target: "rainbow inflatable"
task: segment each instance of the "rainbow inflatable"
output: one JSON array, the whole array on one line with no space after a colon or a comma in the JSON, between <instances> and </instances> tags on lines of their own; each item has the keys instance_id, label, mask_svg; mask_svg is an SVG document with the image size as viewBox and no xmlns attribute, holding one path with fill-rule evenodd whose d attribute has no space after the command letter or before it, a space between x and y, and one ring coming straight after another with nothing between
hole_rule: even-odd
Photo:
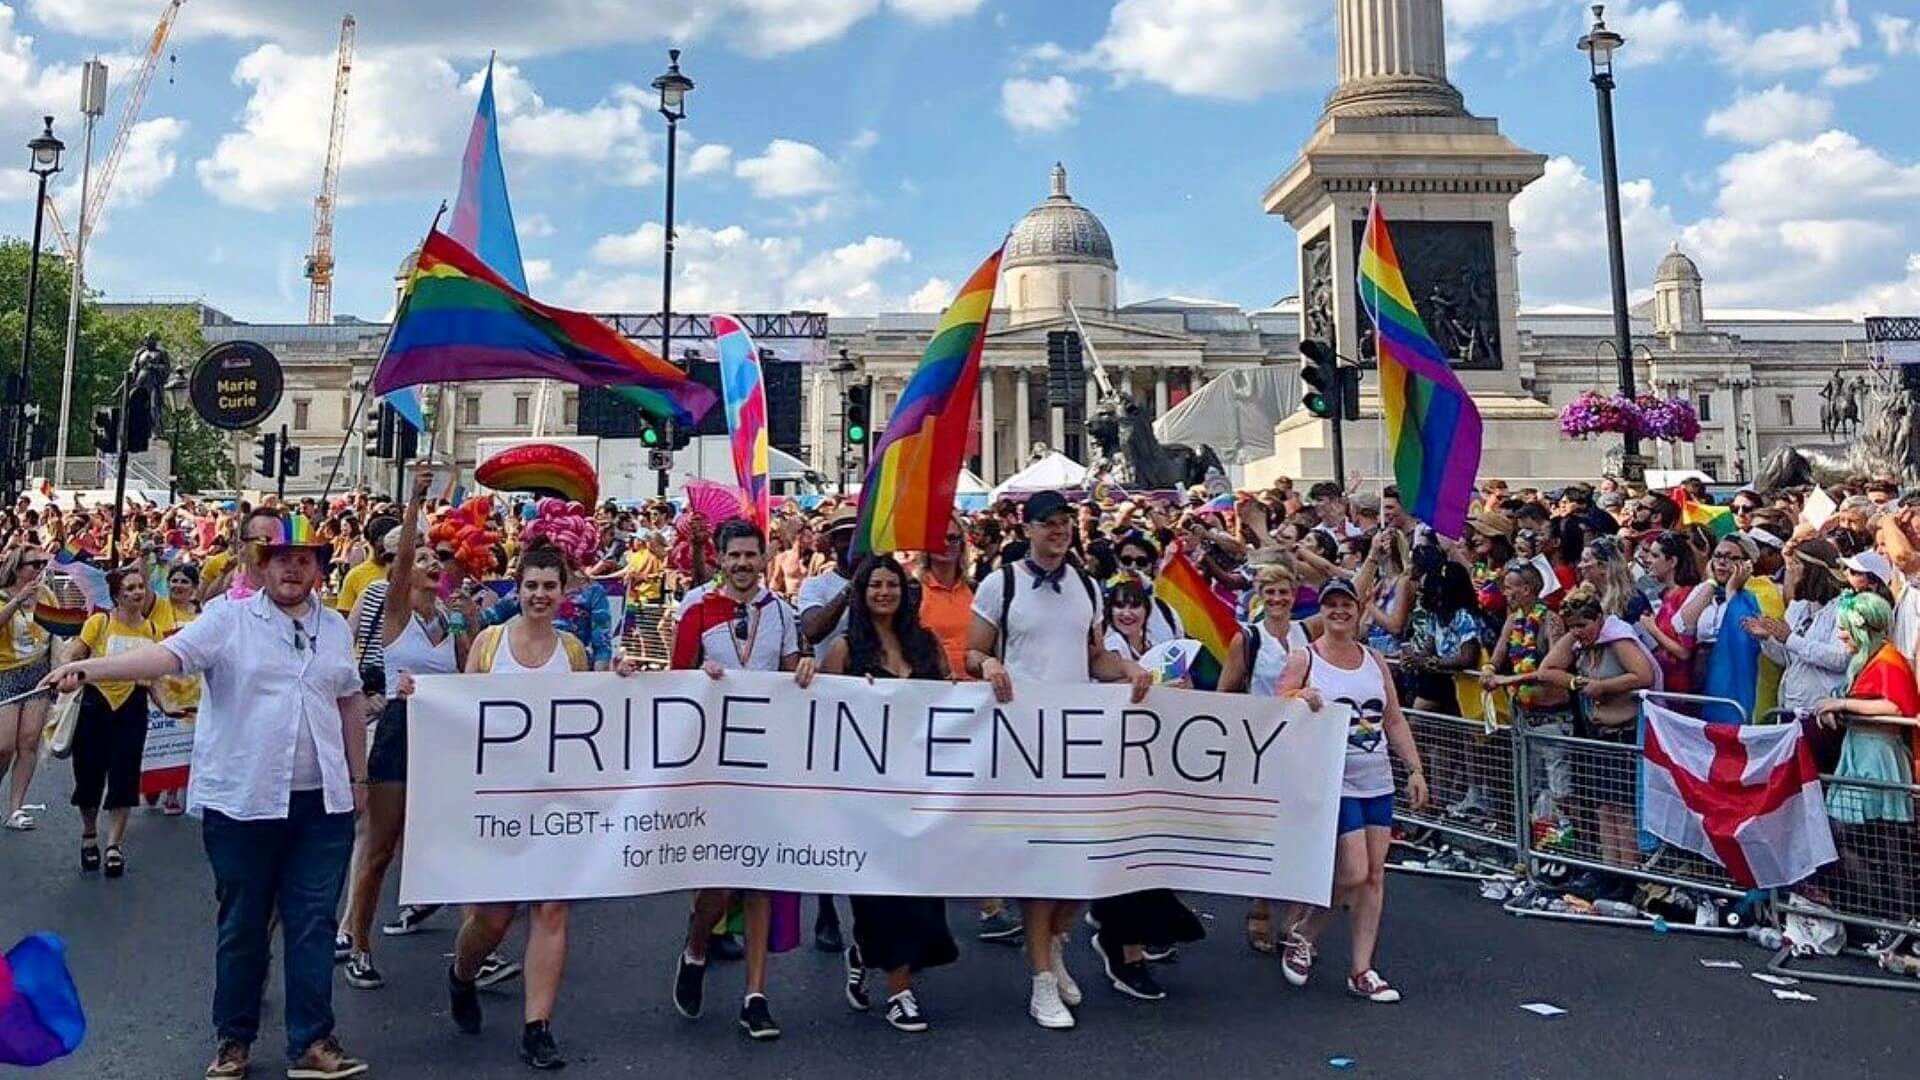
<instances>
[{"instance_id":1,"label":"rainbow inflatable","mask_svg":"<svg viewBox=\"0 0 1920 1080\"><path fill-rule=\"evenodd\" d=\"M593 465L580 453L559 445L541 443L516 446L500 452L479 465L475 473L475 480L486 487L499 491L522 492L576 502L590 509L598 499L597 477Z\"/></svg>"}]
</instances>

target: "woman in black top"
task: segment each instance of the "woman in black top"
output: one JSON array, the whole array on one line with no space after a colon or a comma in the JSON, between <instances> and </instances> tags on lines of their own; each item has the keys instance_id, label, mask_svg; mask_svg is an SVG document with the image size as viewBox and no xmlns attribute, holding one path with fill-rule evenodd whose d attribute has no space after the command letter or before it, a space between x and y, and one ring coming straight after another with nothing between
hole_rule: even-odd
<instances>
[{"instance_id":1,"label":"woman in black top","mask_svg":"<svg viewBox=\"0 0 1920 1080\"><path fill-rule=\"evenodd\" d=\"M913 972L953 962L959 954L946 922L945 901L938 898L851 896L855 941L846 951L846 998L852 1008L863 1011L870 1005L865 973L870 968L887 972L887 1021L901 1031L920 1032L929 1027L912 990ZM830 646L819 671L875 678L949 679L948 662L937 638L920 622L918 589L908 589L909 577L899 563L887 555L864 559L853 575L847 632Z\"/></svg>"}]
</instances>

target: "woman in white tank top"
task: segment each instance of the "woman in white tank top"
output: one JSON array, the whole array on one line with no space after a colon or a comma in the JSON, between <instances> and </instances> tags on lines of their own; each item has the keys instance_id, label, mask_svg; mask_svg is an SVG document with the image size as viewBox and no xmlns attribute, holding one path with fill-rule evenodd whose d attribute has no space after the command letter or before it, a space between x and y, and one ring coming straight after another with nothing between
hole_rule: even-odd
<instances>
[{"instance_id":1,"label":"woman in white tank top","mask_svg":"<svg viewBox=\"0 0 1920 1080\"><path fill-rule=\"evenodd\" d=\"M1280 560L1260 566L1254 578L1263 608L1261 620L1241 628L1231 641L1219 684L1221 692L1246 692L1259 696L1273 696L1279 678L1291 653L1308 646L1309 637L1305 626L1291 618L1298 576L1290 559L1282 556ZM1276 948L1270 903L1266 899L1255 899L1249 906L1245 929L1248 945L1258 953L1271 954Z\"/></svg>"},{"instance_id":2,"label":"woman in white tank top","mask_svg":"<svg viewBox=\"0 0 1920 1080\"><path fill-rule=\"evenodd\" d=\"M1422 764L1383 658L1361 642L1361 605L1353 585L1335 578L1320 592L1322 635L1316 643L1291 655L1278 686L1283 695L1298 693L1318 713L1330 705L1342 705L1348 729L1336 845L1333 907L1350 911L1351 965L1347 985L1349 993L1380 1003L1398 1002L1400 994L1373 969L1374 954L1384 902L1384 866L1391 840L1394 784L1387 747L1408 767L1408 800L1415 809L1426 805L1428 792ZM1332 916L1332 910L1290 905L1288 935L1283 954L1283 973L1291 985L1304 986L1311 971L1315 940Z\"/></svg>"},{"instance_id":3,"label":"woman in white tank top","mask_svg":"<svg viewBox=\"0 0 1920 1080\"><path fill-rule=\"evenodd\" d=\"M380 628L388 692L405 674L454 674L465 661L466 637L454 633L437 600L442 566L432 546L418 544L422 507L432 473L423 466L415 475L413 491L400 525L385 538L396 556L388 568L387 591ZM404 829L407 758L406 702L391 695L369 746L367 810L351 864L355 867L342 937L350 939L350 952L342 977L357 989L375 989L385 984L371 957L372 925L386 873L398 849Z\"/></svg>"},{"instance_id":4,"label":"woman in white tank top","mask_svg":"<svg viewBox=\"0 0 1920 1080\"><path fill-rule=\"evenodd\" d=\"M522 555L516 570L516 591L521 613L502 625L484 630L464 665L468 674L588 672L591 666L584 644L555 628L554 621L564 599L567 574L565 556L549 542L537 539ZM519 1054L524 1062L538 1070L556 1069L564 1065L551 1031L550 1022L565 965L570 905L562 900L529 903L529 931L525 953L523 1023ZM469 904L456 939L454 958L448 973L451 1018L459 1029L470 1034L480 1031L482 1016L476 981L486 957L499 946L512 923L518 904ZM613 670L628 677L640 669L636 658L618 656ZM411 680L402 680L401 693L411 694Z\"/></svg>"}]
</instances>

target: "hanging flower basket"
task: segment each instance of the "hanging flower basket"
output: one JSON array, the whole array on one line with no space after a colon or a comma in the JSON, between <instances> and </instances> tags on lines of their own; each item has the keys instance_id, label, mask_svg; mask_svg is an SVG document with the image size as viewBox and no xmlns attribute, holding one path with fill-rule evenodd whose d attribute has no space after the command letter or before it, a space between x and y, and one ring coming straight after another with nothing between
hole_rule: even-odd
<instances>
[{"instance_id":1,"label":"hanging flower basket","mask_svg":"<svg viewBox=\"0 0 1920 1080\"><path fill-rule=\"evenodd\" d=\"M1690 444L1697 439L1701 431L1701 425L1693 405L1683 398L1660 398L1648 393L1639 397L1636 404L1644 422L1643 436L1663 441Z\"/></svg>"},{"instance_id":2,"label":"hanging flower basket","mask_svg":"<svg viewBox=\"0 0 1920 1080\"><path fill-rule=\"evenodd\" d=\"M1646 425L1635 400L1621 394L1606 395L1592 390L1584 391L1562 409L1559 423L1564 434L1574 438L1584 438L1599 434L1642 434Z\"/></svg>"}]
</instances>

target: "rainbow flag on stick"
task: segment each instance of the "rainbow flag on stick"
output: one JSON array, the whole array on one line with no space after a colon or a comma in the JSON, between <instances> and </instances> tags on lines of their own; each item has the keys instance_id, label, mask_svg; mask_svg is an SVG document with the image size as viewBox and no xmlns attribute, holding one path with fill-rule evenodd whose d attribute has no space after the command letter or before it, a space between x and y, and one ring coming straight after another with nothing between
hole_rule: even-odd
<instances>
[{"instance_id":1,"label":"rainbow flag on stick","mask_svg":"<svg viewBox=\"0 0 1920 1080\"><path fill-rule=\"evenodd\" d=\"M1358 297L1373 326L1386 443L1404 507L1444 536L1457 539L1463 533L1481 459L1483 424L1474 403L1425 327L1404 280L1378 198L1373 199L1359 261Z\"/></svg>"},{"instance_id":2,"label":"rainbow flag on stick","mask_svg":"<svg viewBox=\"0 0 1920 1080\"><path fill-rule=\"evenodd\" d=\"M887 423L861 492L853 553L942 550L973 422L980 361L1004 246L988 257L970 277L944 315Z\"/></svg>"},{"instance_id":3,"label":"rainbow flag on stick","mask_svg":"<svg viewBox=\"0 0 1920 1080\"><path fill-rule=\"evenodd\" d=\"M1211 589L1177 540L1170 545L1156 576L1153 590L1156 598L1166 603L1178 616L1188 636L1201 644L1203 652L1192 661L1188 673L1194 687L1203 690L1216 690L1233 638L1240 630L1231 607Z\"/></svg>"},{"instance_id":4,"label":"rainbow flag on stick","mask_svg":"<svg viewBox=\"0 0 1920 1080\"><path fill-rule=\"evenodd\" d=\"M399 388L426 383L549 377L583 386L609 388L653 417L686 426L699 422L715 402L715 395L685 373L589 315L548 306L525 295L447 234L433 229L424 244L376 371L373 393L384 396Z\"/></svg>"},{"instance_id":5,"label":"rainbow flag on stick","mask_svg":"<svg viewBox=\"0 0 1920 1080\"><path fill-rule=\"evenodd\" d=\"M1680 508L1679 522L1682 526L1699 525L1706 527L1717 541L1737 531L1737 523L1730 508L1693 501L1682 486L1671 490L1670 496Z\"/></svg>"},{"instance_id":6,"label":"rainbow flag on stick","mask_svg":"<svg viewBox=\"0 0 1920 1080\"><path fill-rule=\"evenodd\" d=\"M769 525L771 509L767 406L759 351L743 325L733 316L718 313L711 317L735 470L755 525L764 532Z\"/></svg>"}]
</instances>

